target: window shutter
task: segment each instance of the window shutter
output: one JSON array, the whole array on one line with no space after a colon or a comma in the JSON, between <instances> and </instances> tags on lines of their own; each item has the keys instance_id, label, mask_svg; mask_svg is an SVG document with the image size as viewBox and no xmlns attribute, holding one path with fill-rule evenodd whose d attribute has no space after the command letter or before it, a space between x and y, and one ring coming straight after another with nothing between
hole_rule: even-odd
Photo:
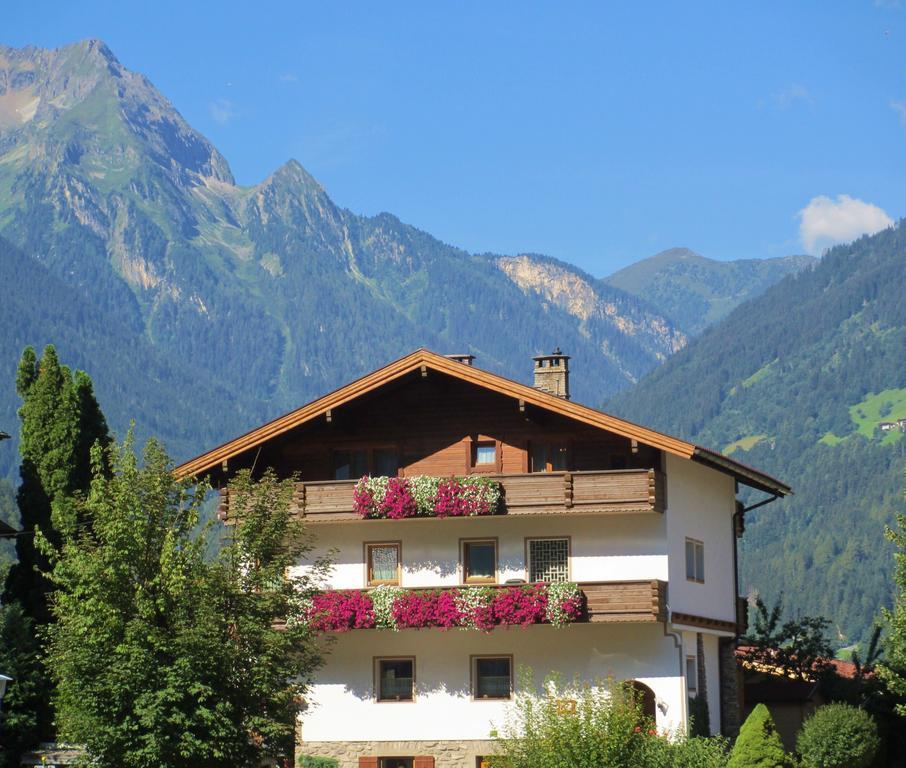
<instances>
[{"instance_id":1,"label":"window shutter","mask_svg":"<svg viewBox=\"0 0 906 768\"><path fill-rule=\"evenodd\" d=\"M434 756L415 756L413 763L413 768L434 768L435 764Z\"/></svg>"},{"instance_id":2,"label":"window shutter","mask_svg":"<svg viewBox=\"0 0 906 768\"><path fill-rule=\"evenodd\" d=\"M378 768L378 757L374 756L367 756L365 757L359 757L358 762L359 768Z\"/></svg>"}]
</instances>

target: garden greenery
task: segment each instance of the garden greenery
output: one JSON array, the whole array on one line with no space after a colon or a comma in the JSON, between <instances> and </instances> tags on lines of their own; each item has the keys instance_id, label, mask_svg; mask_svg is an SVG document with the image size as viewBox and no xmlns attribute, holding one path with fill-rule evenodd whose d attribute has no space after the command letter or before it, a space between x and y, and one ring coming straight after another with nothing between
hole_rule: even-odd
<instances>
[{"instance_id":1,"label":"garden greenery","mask_svg":"<svg viewBox=\"0 0 906 768\"><path fill-rule=\"evenodd\" d=\"M492 768L654 768L723 768L726 764L726 743L721 737L691 738L658 730L653 722L643 717L640 699L631 688L607 680L593 686L576 682L565 684L556 676L547 677L538 691L530 671L521 669L515 701L497 735L496 756L489 758Z\"/></svg>"},{"instance_id":2,"label":"garden greenery","mask_svg":"<svg viewBox=\"0 0 906 768\"><path fill-rule=\"evenodd\" d=\"M818 708L804 724L797 738L797 749L801 756L803 768L868 768L881 746L876 725L871 716L862 709L842 703L832 703Z\"/></svg>"}]
</instances>

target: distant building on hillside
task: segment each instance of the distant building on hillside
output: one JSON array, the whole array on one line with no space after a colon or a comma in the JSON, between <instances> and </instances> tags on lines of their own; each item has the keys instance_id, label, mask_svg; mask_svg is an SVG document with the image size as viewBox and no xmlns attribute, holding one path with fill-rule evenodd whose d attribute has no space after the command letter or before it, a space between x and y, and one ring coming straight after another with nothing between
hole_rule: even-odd
<instances>
[{"instance_id":1,"label":"distant building on hillside","mask_svg":"<svg viewBox=\"0 0 906 768\"><path fill-rule=\"evenodd\" d=\"M906 431L906 418L899 418L896 423L900 429Z\"/></svg>"},{"instance_id":2,"label":"distant building on hillside","mask_svg":"<svg viewBox=\"0 0 906 768\"><path fill-rule=\"evenodd\" d=\"M879 427L881 431L887 432L892 430L898 427L898 424L894 422L889 422L883 421L885 422L879 422Z\"/></svg>"}]
</instances>

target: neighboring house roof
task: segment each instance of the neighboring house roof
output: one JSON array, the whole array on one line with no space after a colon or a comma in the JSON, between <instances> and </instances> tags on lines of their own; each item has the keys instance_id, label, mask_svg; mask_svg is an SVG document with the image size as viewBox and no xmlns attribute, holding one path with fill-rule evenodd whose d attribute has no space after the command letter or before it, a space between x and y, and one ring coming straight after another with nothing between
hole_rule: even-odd
<instances>
[{"instance_id":1,"label":"neighboring house roof","mask_svg":"<svg viewBox=\"0 0 906 768\"><path fill-rule=\"evenodd\" d=\"M778 667L768 664L751 661L747 655L753 650L753 646L739 646L736 650L737 662L743 669L765 673L779 679L783 678L792 681L797 679L790 676ZM857 678L857 667L853 662L834 658L827 658L822 661L829 665L838 677L849 679ZM867 672L865 676L871 676L873 672Z\"/></svg>"},{"instance_id":2,"label":"neighboring house roof","mask_svg":"<svg viewBox=\"0 0 906 768\"><path fill-rule=\"evenodd\" d=\"M180 477L200 476L218 465L267 441L406 375L419 370L433 370L488 389L588 425L609 431L680 457L701 463L733 476L744 484L780 496L789 495L793 490L783 482L714 451L545 392L535 388L448 358L425 349L419 349L318 399L176 467L175 472Z\"/></svg>"}]
</instances>

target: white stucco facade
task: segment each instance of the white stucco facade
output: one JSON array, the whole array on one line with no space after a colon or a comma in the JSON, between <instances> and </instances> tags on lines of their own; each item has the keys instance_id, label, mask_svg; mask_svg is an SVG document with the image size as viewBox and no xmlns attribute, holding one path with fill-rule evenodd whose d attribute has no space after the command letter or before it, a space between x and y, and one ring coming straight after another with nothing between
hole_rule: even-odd
<instances>
[{"instance_id":1,"label":"white stucco facade","mask_svg":"<svg viewBox=\"0 0 906 768\"><path fill-rule=\"evenodd\" d=\"M337 636L313 687L300 726L303 743L343 742L466 741L488 739L493 729L502 725L512 702L474 700L471 685L473 655L511 656L516 683L520 669L532 669L536 681L555 671L565 679L639 681L655 692L657 728L674 732L688 726L687 660L692 657L703 670L712 732L720 732L719 638L733 636L730 630L688 624L693 617L735 622L734 537L735 483L732 476L668 454L664 467L667 503L665 512L612 515L550 515L451 519L379 520L313 525L317 556L331 552L334 564L326 589L360 589L366 586L365 543L397 542L401 550L401 587L452 587L462 584L461 553L463 539L494 539L497 543L497 583L527 579L527 539L566 537L569 541L569 580L579 582L666 580L668 621L643 623L586 623L558 629L546 625L496 629L487 633L471 630L354 630ZM410 702L378 702L375 690L375 659L410 656L415 662L415 699ZM686 570L686 538L703 545L704 580L688 580ZM684 621L674 621L674 613L685 615Z\"/></svg>"},{"instance_id":2,"label":"white stucco facade","mask_svg":"<svg viewBox=\"0 0 906 768\"><path fill-rule=\"evenodd\" d=\"M393 741L417 738L427 740L488 740L493 729L503 727L511 701L473 701L470 680L472 655L512 655L518 685L519 670L530 669L537 683L554 671L567 681L576 678L583 681L636 680L650 687L657 697L657 727L675 731L685 724L685 685L680 673L681 651L676 638L665 634L663 624L578 624L558 629L543 625L520 628L500 628L488 633L471 630L361 630L342 634L336 641L312 691L302 723L302 736L305 741L355 740L360 741ZM374 691L374 657L406 656L415 658L415 700L411 702L376 702Z\"/></svg>"}]
</instances>

